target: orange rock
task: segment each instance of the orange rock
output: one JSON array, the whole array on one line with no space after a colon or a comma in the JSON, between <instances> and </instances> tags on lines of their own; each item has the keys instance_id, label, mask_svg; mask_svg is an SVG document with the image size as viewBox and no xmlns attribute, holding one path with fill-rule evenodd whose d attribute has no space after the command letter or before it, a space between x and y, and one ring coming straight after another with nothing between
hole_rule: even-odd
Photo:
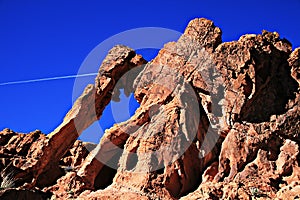
<instances>
[{"instance_id":1,"label":"orange rock","mask_svg":"<svg viewBox=\"0 0 300 200\"><path fill-rule=\"evenodd\" d=\"M261 34L243 35L237 41L221 43L221 30L209 20L202 18L192 20L178 41L166 44L159 52L156 58L148 63L131 49L123 46L116 46L108 54L101 66L94 85L89 85L70 110L59 127L47 136L38 131L28 134L18 134L8 129L0 131L0 158L1 182L13 176L15 187L20 187L25 191L24 195L31 195L28 185L49 197L88 199L248 199L290 199L299 198L299 168L300 156L299 151L300 109L299 48L292 51L291 44L286 40L280 38L278 33L265 31ZM100 118L105 106L112 100L118 101L121 87L127 95L132 92L141 105L129 120L115 125L106 131L98 145L88 145L93 149L90 153L77 138L84 129Z\"/></svg>"}]
</instances>

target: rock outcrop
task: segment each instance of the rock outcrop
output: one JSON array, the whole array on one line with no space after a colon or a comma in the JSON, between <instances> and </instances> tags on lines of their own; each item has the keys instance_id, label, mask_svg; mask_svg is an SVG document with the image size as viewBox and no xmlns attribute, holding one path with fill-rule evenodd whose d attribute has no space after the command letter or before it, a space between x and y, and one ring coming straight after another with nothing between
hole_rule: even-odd
<instances>
[{"instance_id":1,"label":"rock outcrop","mask_svg":"<svg viewBox=\"0 0 300 200\"><path fill-rule=\"evenodd\" d=\"M166 44L154 59L148 63L131 49L123 46L116 46L108 54L101 66L94 85L89 85L68 113L60 126L47 136L38 131L28 134L18 134L8 129L0 131L0 165L2 181L12 180L14 186L8 184L1 190L9 191L8 187L16 187L23 195L34 195L38 192L40 197L91 199L243 199L261 198L266 199L293 199L300 198L299 154L300 106L300 48L293 50L290 43L285 39L280 39L279 34L265 31L258 35L243 35L236 41L222 43L222 32L212 21L203 18L192 20L178 41ZM77 140L82 131L100 118L105 107L112 100L118 101L120 89L124 89L126 95L133 93L140 106L129 120L115 125L106 131L98 145L86 144Z\"/></svg>"}]
</instances>

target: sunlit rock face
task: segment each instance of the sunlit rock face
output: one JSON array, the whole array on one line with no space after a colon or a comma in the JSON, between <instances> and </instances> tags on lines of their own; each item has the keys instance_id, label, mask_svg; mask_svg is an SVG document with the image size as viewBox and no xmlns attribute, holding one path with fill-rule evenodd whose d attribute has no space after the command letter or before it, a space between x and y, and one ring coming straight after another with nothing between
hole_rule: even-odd
<instances>
[{"instance_id":1,"label":"sunlit rock face","mask_svg":"<svg viewBox=\"0 0 300 200\"><path fill-rule=\"evenodd\" d=\"M299 88L300 80L300 49L292 51L291 44L276 33L264 31L258 35L243 35L237 41L221 43L222 31L212 21L202 18L192 20L178 41L166 44L152 61L147 62L128 47L118 45L112 49L102 63L94 85L89 85L70 110L61 125L47 137L38 131L28 134L19 134L7 129L0 132L0 165L2 181L9 177L15 179L14 186L27 196L26 191L36 191L35 195L60 198L103 199L237 199L269 198L288 199L300 198L299 160L300 100ZM98 145L83 143L76 140L83 130L100 118L104 109L111 100L118 101L121 88L126 95L133 93L140 106L131 118L106 130ZM0 195L10 194L7 188L2 188Z\"/></svg>"}]
</instances>

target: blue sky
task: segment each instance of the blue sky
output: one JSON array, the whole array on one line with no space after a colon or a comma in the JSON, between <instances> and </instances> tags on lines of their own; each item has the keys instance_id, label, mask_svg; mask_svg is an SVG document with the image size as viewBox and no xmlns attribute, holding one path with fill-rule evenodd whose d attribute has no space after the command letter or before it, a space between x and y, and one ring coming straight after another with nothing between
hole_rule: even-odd
<instances>
[{"instance_id":1,"label":"blue sky","mask_svg":"<svg viewBox=\"0 0 300 200\"><path fill-rule=\"evenodd\" d=\"M205 17L214 21L223 31L223 41L237 40L240 36L246 33L260 33L263 29L279 32L280 36L286 38L293 44L293 48L300 46L300 22L298 14L300 7L300 0L246 1L202 1L198 0L172 1L167 0L137 1L110 1L90 0L86 1L68 0L45 0L41 1L35 0L0 0L0 125L0 129L8 127L18 132L28 132L38 129L45 133L49 133L60 124L67 111L71 108L74 79L67 79L8 85L1 85L6 82L65 76L77 74L82 63L91 50L95 48L99 43L116 34L130 29L144 27L161 27L183 32L185 27L190 20L197 17ZM100 122L102 129L108 128L114 123L108 106ZM91 141L97 141L101 134L95 133L92 128L81 137ZM146 59L152 59L157 50L139 50ZM131 97L131 113L138 106Z\"/></svg>"}]
</instances>

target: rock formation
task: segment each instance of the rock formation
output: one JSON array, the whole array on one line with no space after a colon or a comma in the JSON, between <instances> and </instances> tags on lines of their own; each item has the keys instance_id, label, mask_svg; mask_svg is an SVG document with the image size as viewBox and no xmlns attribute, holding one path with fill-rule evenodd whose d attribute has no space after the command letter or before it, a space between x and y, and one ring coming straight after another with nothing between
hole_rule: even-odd
<instances>
[{"instance_id":1,"label":"rock formation","mask_svg":"<svg viewBox=\"0 0 300 200\"><path fill-rule=\"evenodd\" d=\"M17 194L26 198L45 198L112 199L248 199L256 198L271 199L293 199L300 198L300 156L299 152L300 108L300 48L293 50L290 43L285 39L280 39L279 34L265 31L258 35L244 35L237 41L222 43L222 32L212 21L202 18L192 20L178 41L166 44L159 52L156 58L148 63L131 49L124 46L116 46L108 54L101 66L94 85L89 85L70 110L61 125L47 136L38 131L28 134L18 134L8 129L0 131L0 165L2 183L11 181L13 185L3 185L0 193L1 197ZM140 106L129 120L115 125L106 131L98 145L87 144L77 140L81 132L101 117L102 112L111 100L118 101L119 89L124 89L126 95L133 93Z\"/></svg>"}]
</instances>

